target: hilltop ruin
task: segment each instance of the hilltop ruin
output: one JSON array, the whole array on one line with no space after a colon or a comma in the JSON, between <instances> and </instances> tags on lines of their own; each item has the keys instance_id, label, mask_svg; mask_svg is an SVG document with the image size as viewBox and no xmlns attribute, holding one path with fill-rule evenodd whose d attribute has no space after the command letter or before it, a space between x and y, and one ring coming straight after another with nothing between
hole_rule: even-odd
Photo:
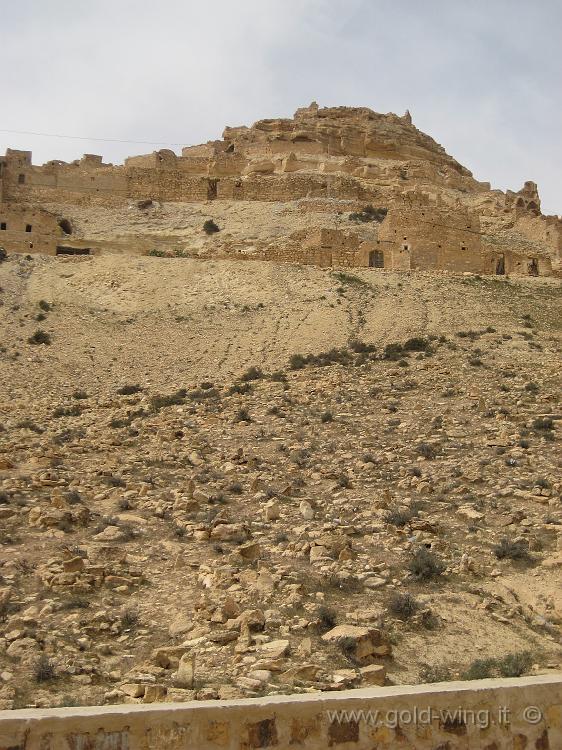
<instances>
[{"instance_id":1,"label":"hilltop ruin","mask_svg":"<svg viewBox=\"0 0 562 750\"><path fill-rule=\"evenodd\" d=\"M385 268L395 270L442 270L491 274L549 275L559 267L562 223L558 216L543 216L536 184L528 180L519 192L493 190L450 156L439 144L414 126L410 115L378 114L367 108L334 107L321 108L315 103L297 110L293 118L260 120L250 127L226 127L222 139L182 149L181 157L166 149L128 158L120 167L103 163L102 156L87 154L72 164L54 160L41 166L33 166L31 152L8 149L0 164L0 244L10 252L60 254L112 252L147 253L156 243L166 255L242 258L329 266ZM177 224L202 209L212 218L218 205L232 205L281 204L284 212L294 217L293 228L254 240L249 229L234 235L227 226L215 236L190 238L177 232ZM174 205L174 221L162 206ZM143 215L151 216L150 227L143 226Z\"/></svg>"}]
</instances>

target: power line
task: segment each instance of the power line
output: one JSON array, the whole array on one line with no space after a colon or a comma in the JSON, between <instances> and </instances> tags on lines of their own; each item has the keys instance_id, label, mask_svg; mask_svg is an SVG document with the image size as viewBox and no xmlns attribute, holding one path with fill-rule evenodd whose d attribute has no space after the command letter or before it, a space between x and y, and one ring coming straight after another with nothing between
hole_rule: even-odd
<instances>
[{"instance_id":1,"label":"power line","mask_svg":"<svg viewBox=\"0 0 562 750\"><path fill-rule=\"evenodd\" d=\"M29 131L25 131L4 129L0 129L0 132L5 133L21 135L26 135L44 137L90 141L108 142L130 144L150 145L171 146L177 147L186 145L184 143L176 143L158 142L127 140L122 139L106 138L83 136L68 135L49 133L44 133Z\"/></svg>"}]
</instances>

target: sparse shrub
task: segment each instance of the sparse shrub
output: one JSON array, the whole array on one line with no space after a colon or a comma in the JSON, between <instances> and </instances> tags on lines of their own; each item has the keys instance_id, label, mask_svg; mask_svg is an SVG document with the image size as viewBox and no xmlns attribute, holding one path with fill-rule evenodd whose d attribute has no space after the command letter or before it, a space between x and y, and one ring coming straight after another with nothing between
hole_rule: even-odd
<instances>
[{"instance_id":1,"label":"sparse shrub","mask_svg":"<svg viewBox=\"0 0 562 750\"><path fill-rule=\"evenodd\" d=\"M554 421L550 418L536 418L532 424L532 428L534 431L539 433L553 430L554 426Z\"/></svg>"},{"instance_id":2,"label":"sparse shrub","mask_svg":"<svg viewBox=\"0 0 562 750\"><path fill-rule=\"evenodd\" d=\"M247 382L256 380L261 379L265 376L261 368L255 366L251 366L241 375L240 380L243 382Z\"/></svg>"},{"instance_id":3,"label":"sparse shrub","mask_svg":"<svg viewBox=\"0 0 562 750\"><path fill-rule=\"evenodd\" d=\"M419 675L420 680L424 683L428 683L447 682L453 680L453 675L451 669L444 665L432 665L424 664L420 666Z\"/></svg>"},{"instance_id":4,"label":"sparse shrub","mask_svg":"<svg viewBox=\"0 0 562 750\"><path fill-rule=\"evenodd\" d=\"M239 495L243 493L243 487L241 483L239 482L234 482L229 485L228 490L230 493L234 494Z\"/></svg>"},{"instance_id":5,"label":"sparse shrub","mask_svg":"<svg viewBox=\"0 0 562 750\"><path fill-rule=\"evenodd\" d=\"M65 495L65 499L68 504L73 505L82 504L82 498L80 494L77 490L69 490Z\"/></svg>"},{"instance_id":6,"label":"sparse shrub","mask_svg":"<svg viewBox=\"0 0 562 750\"><path fill-rule=\"evenodd\" d=\"M424 546L422 546L415 551L408 565L408 569L417 579L426 581L434 579L442 575L446 567L438 557Z\"/></svg>"},{"instance_id":7,"label":"sparse shrub","mask_svg":"<svg viewBox=\"0 0 562 750\"><path fill-rule=\"evenodd\" d=\"M481 336L481 332L469 330L470 331L460 331L456 333L456 336L460 338L469 338L469 339L474 341L476 339Z\"/></svg>"},{"instance_id":8,"label":"sparse shrub","mask_svg":"<svg viewBox=\"0 0 562 750\"><path fill-rule=\"evenodd\" d=\"M317 616L319 624L318 627L320 632L324 633L336 626L337 620L337 612L331 608L323 605L318 608Z\"/></svg>"},{"instance_id":9,"label":"sparse shrub","mask_svg":"<svg viewBox=\"0 0 562 750\"><path fill-rule=\"evenodd\" d=\"M81 407L77 404L68 407L60 406L55 409L53 413L53 417L58 418L63 417L76 416L80 416L82 412Z\"/></svg>"},{"instance_id":10,"label":"sparse shrub","mask_svg":"<svg viewBox=\"0 0 562 750\"><path fill-rule=\"evenodd\" d=\"M289 364L290 369L295 370L303 369L307 363L307 358L300 354L295 354L290 357Z\"/></svg>"},{"instance_id":11,"label":"sparse shrub","mask_svg":"<svg viewBox=\"0 0 562 750\"><path fill-rule=\"evenodd\" d=\"M502 677L518 677L529 671L533 663L533 658L530 652L524 651L526 652L517 652L511 653L498 660L498 668Z\"/></svg>"},{"instance_id":12,"label":"sparse shrub","mask_svg":"<svg viewBox=\"0 0 562 750\"><path fill-rule=\"evenodd\" d=\"M157 411L161 409L176 405L180 405L184 404L187 393L186 389L180 389L174 393L167 395L156 395L151 398L151 406L154 411Z\"/></svg>"},{"instance_id":13,"label":"sparse shrub","mask_svg":"<svg viewBox=\"0 0 562 750\"><path fill-rule=\"evenodd\" d=\"M47 316L43 313L39 313L35 316L35 320L38 322L42 322L47 319Z\"/></svg>"},{"instance_id":14,"label":"sparse shrub","mask_svg":"<svg viewBox=\"0 0 562 750\"><path fill-rule=\"evenodd\" d=\"M494 555L499 559L509 559L523 561L529 561L530 559L528 544L522 540L513 541L506 537L503 537L500 541L500 543L493 548Z\"/></svg>"},{"instance_id":15,"label":"sparse shrub","mask_svg":"<svg viewBox=\"0 0 562 750\"><path fill-rule=\"evenodd\" d=\"M236 423L244 422L248 423L252 421L252 418L249 412L246 408L240 408L234 417L233 421Z\"/></svg>"},{"instance_id":16,"label":"sparse shrub","mask_svg":"<svg viewBox=\"0 0 562 750\"><path fill-rule=\"evenodd\" d=\"M220 231L219 227L213 219L209 219L204 222L203 226L203 230L207 235L211 235Z\"/></svg>"},{"instance_id":17,"label":"sparse shrub","mask_svg":"<svg viewBox=\"0 0 562 750\"><path fill-rule=\"evenodd\" d=\"M394 361L400 360L403 352L403 346L399 343L390 343L385 346L383 354L383 359Z\"/></svg>"},{"instance_id":18,"label":"sparse shrub","mask_svg":"<svg viewBox=\"0 0 562 750\"><path fill-rule=\"evenodd\" d=\"M494 674L495 660L491 658L485 659L477 659L472 662L466 671L462 675L462 680L475 680L491 678Z\"/></svg>"},{"instance_id":19,"label":"sparse shrub","mask_svg":"<svg viewBox=\"0 0 562 750\"><path fill-rule=\"evenodd\" d=\"M58 707L78 707L82 705L76 697L66 694L62 696Z\"/></svg>"},{"instance_id":20,"label":"sparse shrub","mask_svg":"<svg viewBox=\"0 0 562 750\"><path fill-rule=\"evenodd\" d=\"M427 460L432 460L436 458L437 453L436 449L433 445L423 442L416 445L416 452L421 456Z\"/></svg>"},{"instance_id":21,"label":"sparse shrub","mask_svg":"<svg viewBox=\"0 0 562 750\"><path fill-rule=\"evenodd\" d=\"M373 221L382 222L388 213L388 209L384 208L376 208L371 205L367 205L359 212L353 212L349 214L349 219L357 223L362 222L364 223Z\"/></svg>"},{"instance_id":22,"label":"sparse shrub","mask_svg":"<svg viewBox=\"0 0 562 750\"><path fill-rule=\"evenodd\" d=\"M496 676L507 677L519 677L529 670L533 662L533 658L530 652L525 651L523 652L513 652L499 658L492 658L478 659L472 662L469 667L462 675L462 679L469 680L485 679Z\"/></svg>"},{"instance_id":23,"label":"sparse shrub","mask_svg":"<svg viewBox=\"0 0 562 750\"><path fill-rule=\"evenodd\" d=\"M344 655L348 659L353 662L355 660L356 644L356 640L352 637L343 637L338 640L337 644Z\"/></svg>"},{"instance_id":24,"label":"sparse shrub","mask_svg":"<svg viewBox=\"0 0 562 750\"><path fill-rule=\"evenodd\" d=\"M41 434L44 430L33 422L32 420L28 419L24 419L17 423L16 428L27 429L37 434Z\"/></svg>"},{"instance_id":25,"label":"sparse shrub","mask_svg":"<svg viewBox=\"0 0 562 750\"><path fill-rule=\"evenodd\" d=\"M351 481L348 475L343 473L338 477L337 482L338 486L342 488L346 489L351 487Z\"/></svg>"},{"instance_id":26,"label":"sparse shrub","mask_svg":"<svg viewBox=\"0 0 562 750\"><path fill-rule=\"evenodd\" d=\"M539 391L539 387L536 383L531 381L531 382L526 383L524 387L525 391L529 392L530 393L536 393Z\"/></svg>"},{"instance_id":27,"label":"sparse shrub","mask_svg":"<svg viewBox=\"0 0 562 750\"><path fill-rule=\"evenodd\" d=\"M123 488L126 487L126 482L122 477L115 475L110 475L105 478L105 482L108 486L115 487L119 487Z\"/></svg>"},{"instance_id":28,"label":"sparse shrub","mask_svg":"<svg viewBox=\"0 0 562 750\"><path fill-rule=\"evenodd\" d=\"M147 254L148 256L155 257L165 257L166 255L165 251L157 249L151 249Z\"/></svg>"},{"instance_id":29,"label":"sparse shrub","mask_svg":"<svg viewBox=\"0 0 562 750\"><path fill-rule=\"evenodd\" d=\"M140 616L138 610L131 608L125 608L121 614L120 619L120 631L131 630L137 627L140 620Z\"/></svg>"},{"instance_id":30,"label":"sparse shrub","mask_svg":"<svg viewBox=\"0 0 562 750\"><path fill-rule=\"evenodd\" d=\"M415 337L407 340L403 345L403 351L426 351L430 347L430 343L428 339L421 337Z\"/></svg>"},{"instance_id":31,"label":"sparse shrub","mask_svg":"<svg viewBox=\"0 0 562 750\"><path fill-rule=\"evenodd\" d=\"M325 411L321 416L321 422L323 423L327 423L333 421L333 415L331 411Z\"/></svg>"},{"instance_id":32,"label":"sparse shrub","mask_svg":"<svg viewBox=\"0 0 562 750\"><path fill-rule=\"evenodd\" d=\"M246 382L244 383L236 383L232 385L229 389L228 393L229 395L238 394L245 395L251 393L252 389L252 383Z\"/></svg>"},{"instance_id":33,"label":"sparse shrub","mask_svg":"<svg viewBox=\"0 0 562 750\"><path fill-rule=\"evenodd\" d=\"M470 357L468 361L471 366L478 367L483 365L483 360L478 357Z\"/></svg>"},{"instance_id":34,"label":"sparse shrub","mask_svg":"<svg viewBox=\"0 0 562 750\"><path fill-rule=\"evenodd\" d=\"M33 666L33 675L36 682L45 682L53 680L56 676L56 672L54 664L50 658L46 654L42 654L35 662Z\"/></svg>"},{"instance_id":35,"label":"sparse shrub","mask_svg":"<svg viewBox=\"0 0 562 750\"><path fill-rule=\"evenodd\" d=\"M137 384L125 384L117 389L117 395L133 395L143 391L143 389Z\"/></svg>"},{"instance_id":36,"label":"sparse shrub","mask_svg":"<svg viewBox=\"0 0 562 750\"><path fill-rule=\"evenodd\" d=\"M418 515L417 509L411 507L404 509L394 509L385 514L384 521L389 524L399 527L403 527Z\"/></svg>"},{"instance_id":37,"label":"sparse shrub","mask_svg":"<svg viewBox=\"0 0 562 750\"><path fill-rule=\"evenodd\" d=\"M47 301L43 299L39 301L38 305L44 312L48 312L52 310L52 305L48 302Z\"/></svg>"},{"instance_id":38,"label":"sparse shrub","mask_svg":"<svg viewBox=\"0 0 562 750\"><path fill-rule=\"evenodd\" d=\"M88 394L83 390L76 390L72 393L72 397L77 400L84 400L88 398Z\"/></svg>"},{"instance_id":39,"label":"sparse shrub","mask_svg":"<svg viewBox=\"0 0 562 750\"><path fill-rule=\"evenodd\" d=\"M375 352L376 348L373 344L367 344L361 340L353 339L349 343L349 348L356 353L371 353Z\"/></svg>"},{"instance_id":40,"label":"sparse shrub","mask_svg":"<svg viewBox=\"0 0 562 750\"><path fill-rule=\"evenodd\" d=\"M282 370L278 370L269 375L271 381L284 383L287 382L287 377L286 373Z\"/></svg>"},{"instance_id":41,"label":"sparse shrub","mask_svg":"<svg viewBox=\"0 0 562 750\"><path fill-rule=\"evenodd\" d=\"M32 336L28 337L28 343L35 345L51 345L51 338L50 334L45 331L41 329L37 329Z\"/></svg>"},{"instance_id":42,"label":"sparse shrub","mask_svg":"<svg viewBox=\"0 0 562 750\"><path fill-rule=\"evenodd\" d=\"M419 602L409 593L404 593L404 594L397 592L391 599L388 606L388 610L390 614L402 620L407 620L417 613L420 608Z\"/></svg>"},{"instance_id":43,"label":"sparse shrub","mask_svg":"<svg viewBox=\"0 0 562 750\"><path fill-rule=\"evenodd\" d=\"M350 274L345 272L339 271L331 275L341 283L362 288L371 288L370 284L354 274ZM345 291L345 288L342 290Z\"/></svg>"}]
</instances>

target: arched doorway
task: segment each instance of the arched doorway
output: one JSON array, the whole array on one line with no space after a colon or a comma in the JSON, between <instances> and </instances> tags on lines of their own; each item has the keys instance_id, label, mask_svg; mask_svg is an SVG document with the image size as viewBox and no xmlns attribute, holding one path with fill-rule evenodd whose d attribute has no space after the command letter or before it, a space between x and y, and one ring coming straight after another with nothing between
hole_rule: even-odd
<instances>
[{"instance_id":1,"label":"arched doorway","mask_svg":"<svg viewBox=\"0 0 562 750\"><path fill-rule=\"evenodd\" d=\"M505 275L505 257L506 256L502 255L497 258L496 265L496 269L495 271L496 275Z\"/></svg>"}]
</instances>

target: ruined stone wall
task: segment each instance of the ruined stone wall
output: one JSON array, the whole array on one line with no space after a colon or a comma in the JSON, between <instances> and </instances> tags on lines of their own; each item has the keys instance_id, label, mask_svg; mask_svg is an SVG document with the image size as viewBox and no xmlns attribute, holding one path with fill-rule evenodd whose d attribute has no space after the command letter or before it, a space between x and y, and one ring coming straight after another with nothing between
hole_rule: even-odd
<instances>
[{"instance_id":1,"label":"ruined stone wall","mask_svg":"<svg viewBox=\"0 0 562 750\"><path fill-rule=\"evenodd\" d=\"M552 261L547 255L535 255L520 253L512 251L500 249L496 246L484 244L482 254L482 269L481 273L490 274L494 274L498 273L498 268L503 267L503 272L507 275L527 275L548 276L552 275Z\"/></svg>"},{"instance_id":2,"label":"ruined stone wall","mask_svg":"<svg viewBox=\"0 0 562 750\"><path fill-rule=\"evenodd\" d=\"M390 210L379 231L379 239L392 244L396 250L402 250L410 253L410 268L424 270L439 269L464 272L486 272L483 266L480 225L478 217L464 210L447 210L429 206L410 207L406 206L396 206Z\"/></svg>"},{"instance_id":3,"label":"ruined stone wall","mask_svg":"<svg viewBox=\"0 0 562 750\"><path fill-rule=\"evenodd\" d=\"M523 678L402 686L331 693L304 694L251 699L164 704L47 709L30 709L0 712L0 747L12 750L257 750L261 748L314 750L451 750L559 750L562 746L562 675Z\"/></svg>"},{"instance_id":4,"label":"ruined stone wall","mask_svg":"<svg viewBox=\"0 0 562 750\"><path fill-rule=\"evenodd\" d=\"M217 195L218 199L231 200L291 201L306 197L319 198L338 198L344 200L362 199L368 201L369 194L359 182L353 178L339 175L321 175L293 173L282 175L269 175L251 174L244 178L232 178L220 179L217 186Z\"/></svg>"},{"instance_id":5,"label":"ruined stone wall","mask_svg":"<svg viewBox=\"0 0 562 750\"><path fill-rule=\"evenodd\" d=\"M556 216L535 216L531 214L521 212L517 217L515 226L518 231L532 241L541 243L551 249L553 260L559 260L562 256L562 219Z\"/></svg>"},{"instance_id":6,"label":"ruined stone wall","mask_svg":"<svg viewBox=\"0 0 562 750\"><path fill-rule=\"evenodd\" d=\"M116 198L123 200L127 194L127 183L123 168L104 165L83 163L67 164L52 162L39 167L29 164L19 166L12 161L7 161L4 171L4 199L28 203L77 202L86 197Z\"/></svg>"},{"instance_id":7,"label":"ruined stone wall","mask_svg":"<svg viewBox=\"0 0 562 750\"><path fill-rule=\"evenodd\" d=\"M22 253L32 253L55 254L58 241L64 236L55 216L39 208L31 208L7 202L0 202L0 246L9 252Z\"/></svg>"},{"instance_id":8,"label":"ruined stone wall","mask_svg":"<svg viewBox=\"0 0 562 750\"><path fill-rule=\"evenodd\" d=\"M145 199L149 198L154 200L179 202L184 201L203 201L209 199L210 182L208 178L200 176L194 176L176 169L157 170L138 168L129 168L126 173L127 197L135 199Z\"/></svg>"}]
</instances>

